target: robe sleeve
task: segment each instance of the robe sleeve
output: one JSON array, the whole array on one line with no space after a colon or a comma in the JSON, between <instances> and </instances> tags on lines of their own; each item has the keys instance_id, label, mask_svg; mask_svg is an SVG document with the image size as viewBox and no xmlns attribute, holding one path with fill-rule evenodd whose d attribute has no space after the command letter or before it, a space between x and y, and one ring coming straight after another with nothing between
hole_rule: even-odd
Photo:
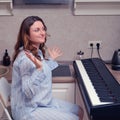
<instances>
[{"instance_id":1,"label":"robe sleeve","mask_svg":"<svg viewBox=\"0 0 120 120\"><path fill-rule=\"evenodd\" d=\"M46 77L46 75L44 73L44 69L40 70L36 69L35 65L34 64L30 59L26 57L26 58L21 61L19 67L22 80L22 91L27 98L30 99L34 97L38 91L39 86L41 81L43 81Z\"/></svg>"},{"instance_id":2,"label":"robe sleeve","mask_svg":"<svg viewBox=\"0 0 120 120\"><path fill-rule=\"evenodd\" d=\"M51 58L50 58L46 61L48 65L51 69L52 70L53 70L58 67L58 63L54 60Z\"/></svg>"}]
</instances>

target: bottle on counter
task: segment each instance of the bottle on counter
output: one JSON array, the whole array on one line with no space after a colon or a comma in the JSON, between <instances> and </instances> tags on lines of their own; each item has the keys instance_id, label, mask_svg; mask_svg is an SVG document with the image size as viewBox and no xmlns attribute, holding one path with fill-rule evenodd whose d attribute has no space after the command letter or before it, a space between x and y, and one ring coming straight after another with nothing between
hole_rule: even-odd
<instances>
[{"instance_id":1,"label":"bottle on counter","mask_svg":"<svg viewBox=\"0 0 120 120\"><path fill-rule=\"evenodd\" d=\"M5 53L3 57L3 65L5 66L9 66L11 62L10 59L10 55L9 57L8 52L6 48Z\"/></svg>"}]
</instances>

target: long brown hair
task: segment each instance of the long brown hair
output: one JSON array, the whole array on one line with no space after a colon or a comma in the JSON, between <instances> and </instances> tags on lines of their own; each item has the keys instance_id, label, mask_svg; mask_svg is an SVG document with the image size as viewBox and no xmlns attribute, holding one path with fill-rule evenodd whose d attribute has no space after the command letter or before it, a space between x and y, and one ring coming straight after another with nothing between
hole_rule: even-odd
<instances>
[{"instance_id":1,"label":"long brown hair","mask_svg":"<svg viewBox=\"0 0 120 120\"><path fill-rule=\"evenodd\" d=\"M41 18L37 16L30 16L26 18L25 18L22 23L20 27L20 29L18 35L17 41L14 48L15 51L13 57L13 63L20 51L20 49L22 46L24 50L29 50L33 55L39 59L40 59L40 56L38 56L38 52L36 48L33 46L32 45L30 41L28 36L30 35L30 28L32 24L33 26L33 23L37 21L41 21L44 27L45 31L47 31L47 28L45 24ZM45 57L45 43L41 44L40 43L39 49L42 51L44 59ZM45 41L46 43L46 39L45 37Z\"/></svg>"}]
</instances>

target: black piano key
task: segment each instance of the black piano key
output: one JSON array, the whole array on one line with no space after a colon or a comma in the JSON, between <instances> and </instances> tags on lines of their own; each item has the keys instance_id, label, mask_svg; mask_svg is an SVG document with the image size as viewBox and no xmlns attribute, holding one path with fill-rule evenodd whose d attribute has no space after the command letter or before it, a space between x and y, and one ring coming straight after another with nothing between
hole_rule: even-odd
<instances>
[{"instance_id":1,"label":"black piano key","mask_svg":"<svg viewBox=\"0 0 120 120\"><path fill-rule=\"evenodd\" d=\"M105 97L99 99L101 100L99 101L104 102L115 102L113 98L105 98L107 97L103 98Z\"/></svg>"}]
</instances>

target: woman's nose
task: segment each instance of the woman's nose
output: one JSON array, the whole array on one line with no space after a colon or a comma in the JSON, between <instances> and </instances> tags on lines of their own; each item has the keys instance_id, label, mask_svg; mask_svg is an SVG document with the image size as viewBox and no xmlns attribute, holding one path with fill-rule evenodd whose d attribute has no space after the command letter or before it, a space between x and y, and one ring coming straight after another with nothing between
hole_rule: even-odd
<instances>
[{"instance_id":1,"label":"woman's nose","mask_svg":"<svg viewBox=\"0 0 120 120\"><path fill-rule=\"evenodd\" d=\"M38 32L41 34L45 34L45 31L41 30Z\"/></svg>"}]
</instances>

